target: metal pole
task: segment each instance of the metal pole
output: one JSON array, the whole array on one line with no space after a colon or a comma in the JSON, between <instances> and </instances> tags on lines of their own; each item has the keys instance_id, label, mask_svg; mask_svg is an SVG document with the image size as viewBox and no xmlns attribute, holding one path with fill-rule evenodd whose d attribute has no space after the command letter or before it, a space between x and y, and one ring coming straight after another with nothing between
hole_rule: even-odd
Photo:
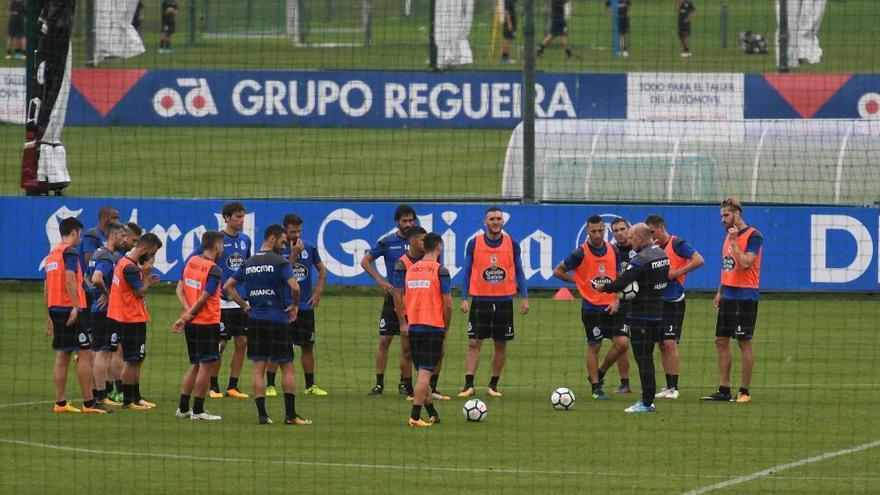
<instances>
[{"instance_id":1,"label":"metal pole","mask_svg":"<svg viewBox=\"0 0 880 495\"><path fill-rule=\"evenodd\" d=\"M728 18L729 14L727 2L722 0L721 9L720 24L721 47L725 50L728 46Z\"/></svg>"},{"instance_id":2,"label":"metal pole","mask_svg":"<svg viewBox=\"0 0 880 495\"><path fill-rule=\"evenodd\" d=\"M524 7L523 53L524 57L523 74L523 166L523 196L522 201L527 204L535 202L535 100L536 96L535 87L535 0L525 0Z\"/></svg>"},{"instance_id":3,"label":"metal pole","mask_svg":"<svg viewBox=\"0 0 880 495\"><path fill-rule=\"evenodd\" d=\"M779 8L779 44L778 48L779 52L779 72L785 73L789 72L788 61L788 54L789 30L788 21L787 0L778 0Z\"/></svg>"},{"instance_id":4,"label":"metal pole","mask_svg":"<svg viewBox=\"0 0 880 495\"><path fill-rule=\"evenodd\" d=\"M436 16L435 12L436 8L436 0L430 0L429 5L429 64L432 70L437 70L437 48L435 34L435 24Z\"/></svg>"},{"instance_id":5,"label":"metal pole","mask_svg":"<svg viewBox=\"0 0 880 495\"><path fill-rule=\"evenodd\" d=\"M86 41L86 65L91 67L95 66L94 62L95 58L96 39L95 26L95 0L87 0L85 6ZM30 1L27 4L35 4L38 2ZM27 13L30 17L30 12Z\"/></svg>"},{"instance_id":6,"label":"metal pole","mask_svg":"<svg viewBox=\"0 0 880 495\"><path fill-rule=\"evenodd\" d=\"M196 0L190 0L189 3L188 35L188 45L195 45L196 41L196 25L197 20L196 9Z\"/></svg>"},{"instance_id":7,"label":"metal pole","mask_svg":"<svg viewBox=\"0 0 880 495\"><path fill-rule=\"evenodd\" d=\"M613 40L612 38L613 56L617 57L621 55L621 51L619 29L619 5L618 0L611 0L609 8L611 12L612 32Z\"/></svg>"}]
</instances>

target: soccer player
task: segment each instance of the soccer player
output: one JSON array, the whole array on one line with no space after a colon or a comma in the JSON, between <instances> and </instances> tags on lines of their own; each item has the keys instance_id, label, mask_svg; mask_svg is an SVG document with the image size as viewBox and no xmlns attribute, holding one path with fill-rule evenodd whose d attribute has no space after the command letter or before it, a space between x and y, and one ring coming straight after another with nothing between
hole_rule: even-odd
<instances>
[{"instance_id":1,"label":"soccer player","mask_svg":"<svg viewBox=\"0 0 880 495\"><path fill-rule=\"evenodd\" d=\"M77 245L80 241L83 226L76 218L70 217L59 223L61 242L52 248L45 260L45 273L44 296L49 315L47 322L47 334L53 336L53 348L56 353L53 375L56 399L54 413L84 413L105 414L113 411L96 402L93 395L94 383L90 345L85 328L79 317L79 312L85 308L86 300L83 284L83 273L80 265ZM76 365L77 375L83 399L83 409L78 409L66 400L65 392L69 362L74 351L79 355Z\"/></svg>"},{"instance_id":2,"label":"soccer player","mask_svg":"<svg viewBox=\"0 0 880 495\"><path fill-rule=\"evenodd\" d=\"M90 274L93 293L90 319L91 327L91 348L94 353L94 377L97 390L95 397L98 402L107 406L121 406L121 403L114 400L107 395L113 390L114 382L110 379L112 358L118 347L118 333L107 317L107 309L114 270L117 262L121 257L120 251L124 252L131 248L125 229L121 224L113 222L103 227L106 238L104 245L96 250L90 261Z\"/></svg>"},{"instance_id":3,"label":"soccer player","mask_svg":"<svg viewBox=\"0 0 880 495\"><path fill-rule=\"evenodd\" d=\"M661 359L666 377L666 386L656 394L656 398L679 399L679 383L680 361L678 347L681 338L686 307L684 285L687 274L704 265L704 258L686 240L668 233L666 224L662 216L654 214L648 216L645 221L651 230L653 241L665 251L670 261L669 282L664 294L664 309L663 336L660 345Z\"/></svg>"},{"instance_id":4,"label":"soccer player","mask_svg":"<svg viewBox=\"0 0 880 495\"><path fill-rule=\"evenodd\" d=\"M430 381L434 370L441 358L446 333L450 327L452 312L451 279L448 269L438 262L443 246L441 237L433 232L424 236L424 257L407 268L403 261L396 262L395 271L405 270L404 294L406 313L401 315L400 326L402 336L409 338L413 361L418 371L412 409L408 424L417 427L427 427L440 422L440 417L433 403ZM424 406L429 416L429 421L421 420L421 411Z\"/></svg>"},{"instance_id":5,"label":"soccer player","mask_svg":"<svg viewBox=\"0 0 880 495\"><path fill-rule=\"evenodd\" d=\"M307 425L312 422L297 415L295 404L296 382L293 345L290 338L288 325L297 319L300 290L289 261L280 254L287 243L287 235L281 225L273 224L265 229L261 250L243 263L241 267L224 285L225 293L250 314L250 332L251 340L247 349L248 357L253 363L252 383L259 424L273 424L265 408L265 384L264 377L267 361L271 360L279 365L282 371L282 381L285 405L285 424ZM240 295L236 286L243 284L247 289L247 303Z\"/></svg>"},{"instance_id":6,"label":"soccer player","mask_svg":"<svg viewBox=\"0 0 880 495\"><path fill-rule=\"evenodd\" d=\"M634 357L638 366L642 388L642 399L624 411L628 413L647 413L655 411L654 399L656 388L653 352L654 344L660 341L662 334L663 312L663 296L668 282L669 260L665 252L653 243L650 229L644 222L632 226L629 232L630 244L637 254L630 260L628 269L624 271L612 282L596 281L593 286L597 291L612 294L622 290L634 282L638 283L639 289L631 303L627 317Z\"/></svg>"},{"instance_id":7,"label":"soccer player","mask_svg":"<svg viewBox=\"0 0 880 495\"><path fill-rule=\"evenodd\" d=\"M468 330L469 345L466 366L465 384L457 397L466 398L474 395L474 376L478 367L483 339L492 338L494 343L494 353L487 393L493 397L501 397L502 393L498 391L498 383L506 358L507 343L515 338L513 315L513 297L521 297L520 311L523 316L529 312L528 292L521 260L520 246L514 239L503 231L504 219L502 210L493 206L484 213L484 224L487 231L468 242L464 266L460 310L464 313L469 313ZM467 299L473 295L473 305Z\"/></svg>"},{"instance_id":8,"label":"soccer player","mask_svg":"<svg viewBox=\"0 0 880 495\"><path fill-rule=\"evenodd\" d=\"M161 30L159 54L172 54L171 39L176 30L176 16L178 9L177 0L163 0L161 4Z\"/></svg>"},{"instance_id":9,"label":"soccer player","mask_svg":"<svg viewBox=\"0 0 880 495\"><path fill-rule=\"evenodd\" d=\"M156 252L163 246L161 241L154 233L146 233L137 240L130 251L117 262L114 269L106 317L111 318L121 341L124 365L122 372L123 408L138 410L155 408L156 404L149 402L141 395L140 388L141 367L146 355L146 341L147 323L150 318L146 306L145 297L149 287L159 282L159 275L150 274Z\"/></svg>"},{"instance_id":10,"label":"soccer player","mask_svg":"<svg viewBox=\"0 0 880 495\"><path fill-rule=\"evenodd\" d=\"M304 393L308 395L327 396L327 392L315 384L315 359L314 355L315 335L315 309L319 304L326 284L327 270L321 259L317 249L313 244L302 239L303 219L297 214L287 214L283 220L283 226L287 235L287 242L282 255L289 260L300 289L300 300L294 301L299 307L297 319L289 324L293 344L301 348L301 364L303 368L305 380ZM278 364L270 361L267 366L267 378L266 396L276 396L275 380ZM317 281L313 288L315 270L318 274Z\"/></svg>"},{"instance_id":11,"label":"soccer player","mask_svg":"<svg viewBox=\"0 0 880 495\"><path fill-rule=\"evenodd\" d=\"M12 0L9 11L7 45L6 60L26 58L26 34L25 30L26 18L26 6L24 0Z\"/></svg>"},{"instance_id":12,"label":"soccer player","mask_svg":"<svg viewBox=\"0 0 880 495\"><path fill-rule=\"evenodd\" d=\"M517 23L516 12L516 0L504 0L504 13L501 52L502 62L507 64L516 62L510 58L510 52L513 41L516 36Z\"/></svg>"},{"instance_id":13,"label":"soccer player","mask_svg":"<svg viewBox=\"0 0 880 495\"><path fill-rule=\"evenodd\" d=\"M741 352L742 368L741 386L735 400L738 403L747 403L751 400L749 388L754 364L754 353L752 344L758 308L760 273L764 239L760 231L746 223L742 215L742 206L736 198L730 197L721 203L721 218L727 233L723 244L721 266L721 284L714 298L714 304L718 311L715 342L720 372L720 385L717 391L701 399L709 401L733 401L730 385L730 371L732 359L730 348L730 338L736 338Z\"/></svg>"},{"instance_id":14,"label":"soccer player","mask_svg":"<svg viewBox=\"0 0 880 495\"><path fill-rule=\"evenodd\" d=\"M628 267L630 259L636 255L629 243L629 232L630 224L624 217L615 217L610 224L611 231L618 254L618 273ZM629 374L630 365L628 354L625 350L616 357L612 352L607 353L603 363L599 366L598 373L599 382L604 384L604 377L616 360L620 381L620 385L614 390L614 394L627 394L631 393ZM625 325L630 301L619 300L619 306L615 316L614 326L622 332L627 335L626 344L629 349L628 329ZM618 339L618 346L625 341Z\"/></svg>"},{"instance_id":15,"label":"soccer player","mask_svg":"<svg viewBox=\"0 0 880 495\"><path fill-rule=\"evenodd\" d=\"M394 289L390 281L394 270L394 264L408 249L406 231L416 223L416 211L407 204L397 206L394 217L397 227L396 231L381 238L363 257L361 265L366 272L384 291L385 297L379 323L379 340L376 356L376 383L368 394L374 396L381 395L384 390L384 375L388 359L388 351L394 336L400 336L399 322L394 308ZM401 338L400 381L397 389L401 395L413 396L412 376L412 362L405 344ZM381 276L373 265L373 261L384 257L387 279Z\"/></svg>"},{"instance_id":16,"label":"soccer player","mask_svg":"<svg viewBox=\"0 0 880 495\"><path fill-rule=\"evenodd\" d=\"M630 0L618 0L618 10L617 15L618 29L618 33L620 48L621 49L620 54L623 57L628 57L630 24L631 9L632 5ZM611 0L606 0L605 5L606 11L613 16L611 9Z\"/></svg>"},{"instance_id":17,"label":"soccer player","mask_svg":"<svg viewBox=\"0 0 880 495\"><path fill-rule=\"evenodd\" d=\"M248 316L236 302L224 296L221 300L221 326L220 349L221 357L229 339L233 340L234 346L230 367L230 375L226 390L226 396L239 399L247 399L249 395L238 390L238 384L247 349ZM250 256L252 243L250 237L242 232L246 215L246 208L242 203L236 201L223 204L221 213L226 225L224 229L224 248L218 263L223 272L223 285L227 282ZM219 385L219 372L221 368L221 360L217 360L212 371L209 394L211 398L223 398ZM241 286L239 295L243 294Z\"/></svg>"},{"instance_id":18,"label":"soccer player","mask_svg":"<svg viewBox=\"0 0 880 495\"><path fill-rule=\"evenodd\" d=\"M224 234L217 231L207 231L201 237L201 254L187 258L181 279L177 284L176 294L184 309L183 313L173 325L172 330L178 334L185 332L188 353L191 366L183 376L179 406L175 413L176 417L196 420L217 421L222 417L212 414L203 408L209 386L212 363L219 359L220 325L221 319L220 298L222 271L216 263L223 251ZM190 397L195 396L192 410L189 405Z\"/></svg>"},{"instance_id":19,"label":"soccer player","mask_svg":"<svg viewBox=\"0 0 880 495\"><path fill-rule=\"evenodd\" d=\"M678 35L682 48L681 58L687 58L691 57L689 38L691 34L691 23L696 12L696 8L690 0L677 0L678 26Z\"/></svg>"},{"instance_id":20,"label":"soccer player","mask_svg":"<svg viewBox=\"0 0 880 495\"><path fill-rule=\"evenodd\" d=\"M119 214L117 210L110 206L105 206L99 209L98 225L83 232L79 248L80 262L85 275L84 282L84 287L86 291L87 305L84 312L79 316L87 329L91 329L90 312L93 301L93 292L91 278L91 259L95 251L102 246L106 239L105 230L107 224L111 222L119 222Z\"/></svg>"},{"instance_id":21,"label":"soccer player","mask_svg":"<svg viewBox=\"0 0 880 495\"><path fill-rule=\"evenodd\" d=\"M399 321L405 315L404 298L405 270L424 257L423 239L427 233L425 229L419 226L413 226L407 230L408 251L396 262L392 278L392 284L395 289L394 300L396 313ZM438 385L445 349L445 340L444 347L439 360L433 370L430 382L431 391L433 400L451 400L451 398L439 391ZM408 338L401 338L406 354L411 356Z\"/></svg>"},{"instance_id":22,"label":"soccer player","mask_svg":"<svg viewBox=\"0 0 880 495\"><path fill-rule=\"evenodd\" d=\"M554 268L554 276L566 282L575 284L583 299L581 317L588 343L586 362L593 398L597 400L610 400L603 390L604 372L629 349L629 336L626 332L626 327L617 325L615 315L619 307L619 302L615 294L602 294L594 288L595 284L611 282L618 274L618 249L609 242L605 241L605 224L600 216L594 215L587 219L587 240ZM598 358L603 339L612 339L613 345L602 365L607 365L600 378Z\"/></svg>"},{"instance_id":23,"label":"soccer player","mask_svg":"<svg viewBox=\"0 0 880 495\"><path fill-rule=\"evenodd\" d=\"M559 37L567 57L571 58L573 54L569 46L569 40L567 32L567 25L565 17L565 5L570 0L550 0L551 6L551 28L549 33L545 37L539 46L536 55L541 58L546 47L548 47L556 37Z\"/></svg>"},{"instance_id":24,"label":"soccer player","mask_svg":"<svg viewBox=\"0 0 880 495\"><path fill-rule=\"evenodd\" d=\"M114 401L121 404L124 400L122 379L122 371L124 367L124 363L121 346L117 345L115 352L112 353L110 367L110 379L114 382L115 392L111 392L108 387L108 397ZM125 246L117 248L115 255L116 262L124 256L133 246L143 233L143 229L135 222L128 222L124 224L125 238L126 236ZM109 323L111 327L111 331L117 334L117 339L119 338L119 334L115 324L112 320ZM112 275L113 271L111 269L111 286L112 288Z\"/></svg>"}]
</instances>

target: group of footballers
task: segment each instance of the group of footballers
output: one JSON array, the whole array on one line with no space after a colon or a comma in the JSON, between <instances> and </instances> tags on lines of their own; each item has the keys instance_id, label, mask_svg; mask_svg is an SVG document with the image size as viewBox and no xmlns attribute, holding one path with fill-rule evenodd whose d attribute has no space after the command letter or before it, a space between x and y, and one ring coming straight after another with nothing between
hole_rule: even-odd
<instances>
[{"instance_id":1,"label":"group of footballers","mask_svg":"<svg viewBox=\"0 0 880 495\"><path fill-rule=\"evenodd\" d=\"M223 205L224 231L206 231L199 246L187 259L176 292L183 311L171 330L185 334L190 364L183 378L177 417L195 420L221 420L205 409L205 399L224 397L217 387L221 356L229 340L235 342L226 397L249 398L237 386L245 354L253 363L252 388L260 425L273 423L266 409L266 396L275 396L276 369L281 368L286 424L311 424L296 412L294 346L300 347L307 394L325 397L328 393L315 385L315 309L322 298L327 272L314 245L302 239L303 218L291 213L265 229L261 248L252 255L250 238L242 232L246 211L242 202ZM154 256L163 245L158 237L132 223L120 224L117 210L107 206L100 211L98 226L86 231L77 218L67 218L59 224L62 241L47 255L45 292L56 359L54 373L56 396L55 412L108 414L116 407L139 410L156 407L140 394L140 368L146 355L146 292L160 277L151 273ZM679 398L679 344L685 312L684 282L688 274L704 265L704 258L685 240L670 233L662 216L652 215L634 226L621 217L610 222L614 243L605 240L606 225L599 215L587 218L587 240L554 268L555 277L575 285L583 300L581 316L587 340L586 366L594 400L609 400L603 389L605 374L617 363L621 382L615 393L630 394L628 350L631 346L641 380L642 398L625 412L654 412L654 398ZM401 337L399 393L413 402L409 425L425 427L441 421L433 401L451 400L437 388L453 311L450 273L442 264L443 238L416 225L416 210L403 204L395 210L396 230L378 241L363 257L361 265L385 293L379 324L379 342L376 354L376 381L369 394L376 397L385 391L385 370L393 337ZM503 211L494 207L484 212L484 233L467 242L459 309L468 315L468 350L460 398L472 397L483 341L491 338L495 347L486 394L500 398L499 384L509 342L514 339L514 298L520 298L519 313L529 313L528 291L518 242L505 232ZM721 217L726 230L721 263L721 283L715 298L718 315L715 340L720 372L720 388L702 400L747 402L754 358L751 343L757 313L760 264L763 242L760 232L743 220L741 204L733 197L721 204ZM65 399L65 386L70 357L77 352L77 372L84 402L80 410ZM743 360L741 386L735 399L730 391L731 337L738 341ZM656 391L653 349L658 343L667 386ZM599 352L604 338L613 342L600 366ZM622 300L617 294L626 289L636 293L631 300ZM374 266L384 257L385 278Z\"/></svg>"}]
</instances>

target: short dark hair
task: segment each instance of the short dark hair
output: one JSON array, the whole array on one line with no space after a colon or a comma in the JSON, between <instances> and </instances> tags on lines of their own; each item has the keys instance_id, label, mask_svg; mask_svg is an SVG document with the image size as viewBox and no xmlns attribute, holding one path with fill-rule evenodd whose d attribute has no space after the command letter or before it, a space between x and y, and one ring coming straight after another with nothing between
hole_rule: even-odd
<instances>
[{"instance_id":1,"label":"short dark hair","mask_svg":"<svg viewBox=\"0 0 880 495\"><path fill-rule=\"evenodd\" d=\"M666 226L665 221L661 215L657 214L652 214L645 218L644 224L645 223L650 226Z\"/></svg>"},{"instance_id":2,"label":"short dark hair","mask_svg":"<svg viewBox=\"0 0 880 495\"><path fill-rule=\"evenodd\" d=\"M484 212L484 216L492 212L498 211L496 212L502 212L502 211L499 207L495 206L491 207L490 207Z\"/></svg>"},{"instance_id":3,"label":"short dark hair","mask_svg":"<svg viewBox=\"0 0 880 495\"><path fill-rule=\"evenodd\" d=\"M162 248L163 244L157 235L150 232L148 232L139 237L136 243L137 246L143 246L145 245L155 247L158 249Z\"/></svg>"},{"instance_id":4,"label":"short dark hair","mask_svg":"<svg viewBox=\"0 0 880 495\"><path fill-rule=\"evenodd\" d=\"M121 231L124 231L125 227L121 224L116 222L110 222L105 226L104 231L105 235L108 237Z\"/></svg>"},{"instance_id":5,"label":"short dark hair","mask_svg":"<svg viewBox=\"0 0 880 495\"><path fill-rule=\"evenodd\" d=\"M436 233L432 232L426 234L423 242L425 251L430 252L434 250L443 243L442 239L440 235Z\"/></svg>"},{"instance_id":6,"label":"short dark hair","mask_svg":"<svg viewBox=\"0 0 880 495\"><path fill-rule=\"evenodd\" d=\"M98 214L98 218L99 222L103 219L109 216L112 211L117 210L113 207L108 205L100 208Z\"/></svg>"},{"instance_id":7,"label":"short dark hair","mask_svg":"<svg viewBox=\"0 0 880 495\"><path fill-rule=\"evenodd\" d=\"M614 218L610 224L613 229L614 224L615 225L622 222L626 224L627 227L630 227L631 225L628 220L627 220L623 217L618 216Z\"/></svg>"},{"instance_id":8,"label":"short dark hair","mask_svg":"<svg viewBox=\"0 0 880 495\"><path fill-rule=\"evenodd\" d=\"M742 206L739 200L734 197L728 197L724 199L721 205L721 208L728 208L742 213Z\"/></svg>"},{"instance_id":9,"label":"short dark hair","mask_svg":"<svg viewBox=\"0 0 880 495\"><path fill-rule=\"evenodd\" d=\"M604 221L601 216L597 215L592 215L587 219L587 223L590 224L604 223Z\"/></svg>"},{"instance_id":10,"label":"short dark hair","mask_svg":"<svg viewBox=\"0 0 880 495\"><path fill-rule=\"evenodd\" d=\"M408 239L417 235L426 235L427 231L422 227L417 225L407 229L406 234L407 239Z\"/></svg>"},{"instance_id":11,"label":"short dark hair","mask_svg":"<svg viewBox=\"0 0 880 495\"><path fill-rule=\"evenodd\" d=\"M290 213L285 215L283 219L283 226L286 227L292 225L298 226L303 224L303 218L298 215L294 213Z\"/></svg>"},{"instance_id":12,"label":"short dark hair","mask_svg":"<svg viewBox=\"0 0 880 495\"><path fill-rule=\"evenodd\" d=\"M401 204L396 208L394 216L394 221L399 221L402 217L410 215L415 219L417 215L415 210L409 205L405 204Z\"/></svg>"},{"instance_id":13,"label":"short dark hair","mask_svg":"<svg viewBox=\"0 0 880 495\"><path fill-rule=\"evenodd\" d=\"M282 226L278 224L272 224L265 228L263 240L265 241L274 238L278 238L285 234L285 232Z\"/></svg>"},{"instance_id":14,"label":"short dark hair","mask_svg":"<svg viewBox=\"0 0 880 495\"><path fill-rule=\"evenodd\" d=\"M124 226L133 236L140 237L143 233L143 229L135 222L127 222Z\"/></svg>"},{"instance_id":15,"label":"short dark hair","mask_svg":"<svg viewBox=\"0 0 880 495\"><path fill-rule=\"evenodd\" d=\"M209 230L204 233L201 237L201 244L203 248L210 248L214 246L219 242L222 242L224 238L224 234L221 232L213 230Z\"/></svg>"},{"instance_id":16,"label":"short dark hair","mask_svg":"<svg viewBox=\"0 0 880 495\"><path fill-rule=\"evenodd\" d=\"M67 236L73 233L74 231L83 229L83 225L77 218L73 217L68 217L61 221L59 225L59 231L62 236Z\"/></svg>"},{"instance_id":17,"label":"short dark hair","mask_svg":"<svg viewBox=\"0 0 880 495\"><path fill-rule=\"evenodd\" d=\"M227 203L223 205L221 212L224 219L232 216L236 213L241 212L246 212L246 209L243 203L237 201L233 201Z\"/></svg>"}]
</instances>

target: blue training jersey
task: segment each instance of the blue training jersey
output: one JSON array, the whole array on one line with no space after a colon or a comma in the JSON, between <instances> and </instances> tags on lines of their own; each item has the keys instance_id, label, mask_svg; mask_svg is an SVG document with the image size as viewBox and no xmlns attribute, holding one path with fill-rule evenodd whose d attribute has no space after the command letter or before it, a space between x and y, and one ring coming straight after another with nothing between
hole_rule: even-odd
<instances>
[{"instance_id":1,"label":"blue training jersey","mask_svg":"<svg viewBox=\"0 0 880 495\"><path fill-rule=\"evenodd\" d=\"M220 267L222 271L222 283L225 284L228 279L234 275L245 261L250 258L252 243L250 237L241 232L233 236L224 231L223 251L217 263ZM246 287L239 282L238 291L242 298L247 299L247 294ZM225 293L221 296L226 299ZM201 254L201 247L199 251Z\"/></svg>"},{"instance_id":2,"label":"blue training jersey","mask_svg":"<svg viewBox=\"0 0 880 495\"><path fill-rule=\"evenodd\" d=\"M97 271L101 273L106 289L111 291L113 275L116 263L125 253L112 252L103 246L95 251L90 261L89 268L89 279ZM107 306L99 307L99 297L104 293L96 288L92 288L93 297L93 301L90 312L104 314L107 312Z\"/></svg>"},{"instance_id":3,"label":"blue training jersey","mask_svg":"<svg viewBox=\"0 0 880 495\"><path fill-rule=\"evenodd\" d=\"M231 277L238 283L247 287L246 297L250 306L250 318L284 323L288 323L288 316L285 309L290 303L288 280L295 277L287 259L277 253L269 251L260 251L245 261Z\"/></svg>"},{"instance_id":4,"label":"blue training jersey","mask_svg":"<svg viewBox=\"0 0 880 495\"><path fill-rule=\"evenodd\" d=\"M384 261L386 270L386 280L392 281L395 263L402 255L408 251L409 246L406 238L400 237L397 232L387 235L378 240L376 244L368 251L373 259L378 261L378 258L384 257Z\"/></svg>"},{"instance_id":5,"label":"blue training jersey","mask_svg":"<svg viewBox=\"0 0 880 495\"><path fill-rule=\"evenodd\" d=\"M316 264L322 262L316 246L309 242L302 240L304 248L297 257L292 268L294 277L296 278L300 288L300 298L298 305L300 310L309 310L313 309L309 304L313 291L313 285L315 281ZM290 252L289 247L285 247L281 255L289 260ZM288 289L288 300L290 300L289 287Z\"/></svg>"}]
</instances>

